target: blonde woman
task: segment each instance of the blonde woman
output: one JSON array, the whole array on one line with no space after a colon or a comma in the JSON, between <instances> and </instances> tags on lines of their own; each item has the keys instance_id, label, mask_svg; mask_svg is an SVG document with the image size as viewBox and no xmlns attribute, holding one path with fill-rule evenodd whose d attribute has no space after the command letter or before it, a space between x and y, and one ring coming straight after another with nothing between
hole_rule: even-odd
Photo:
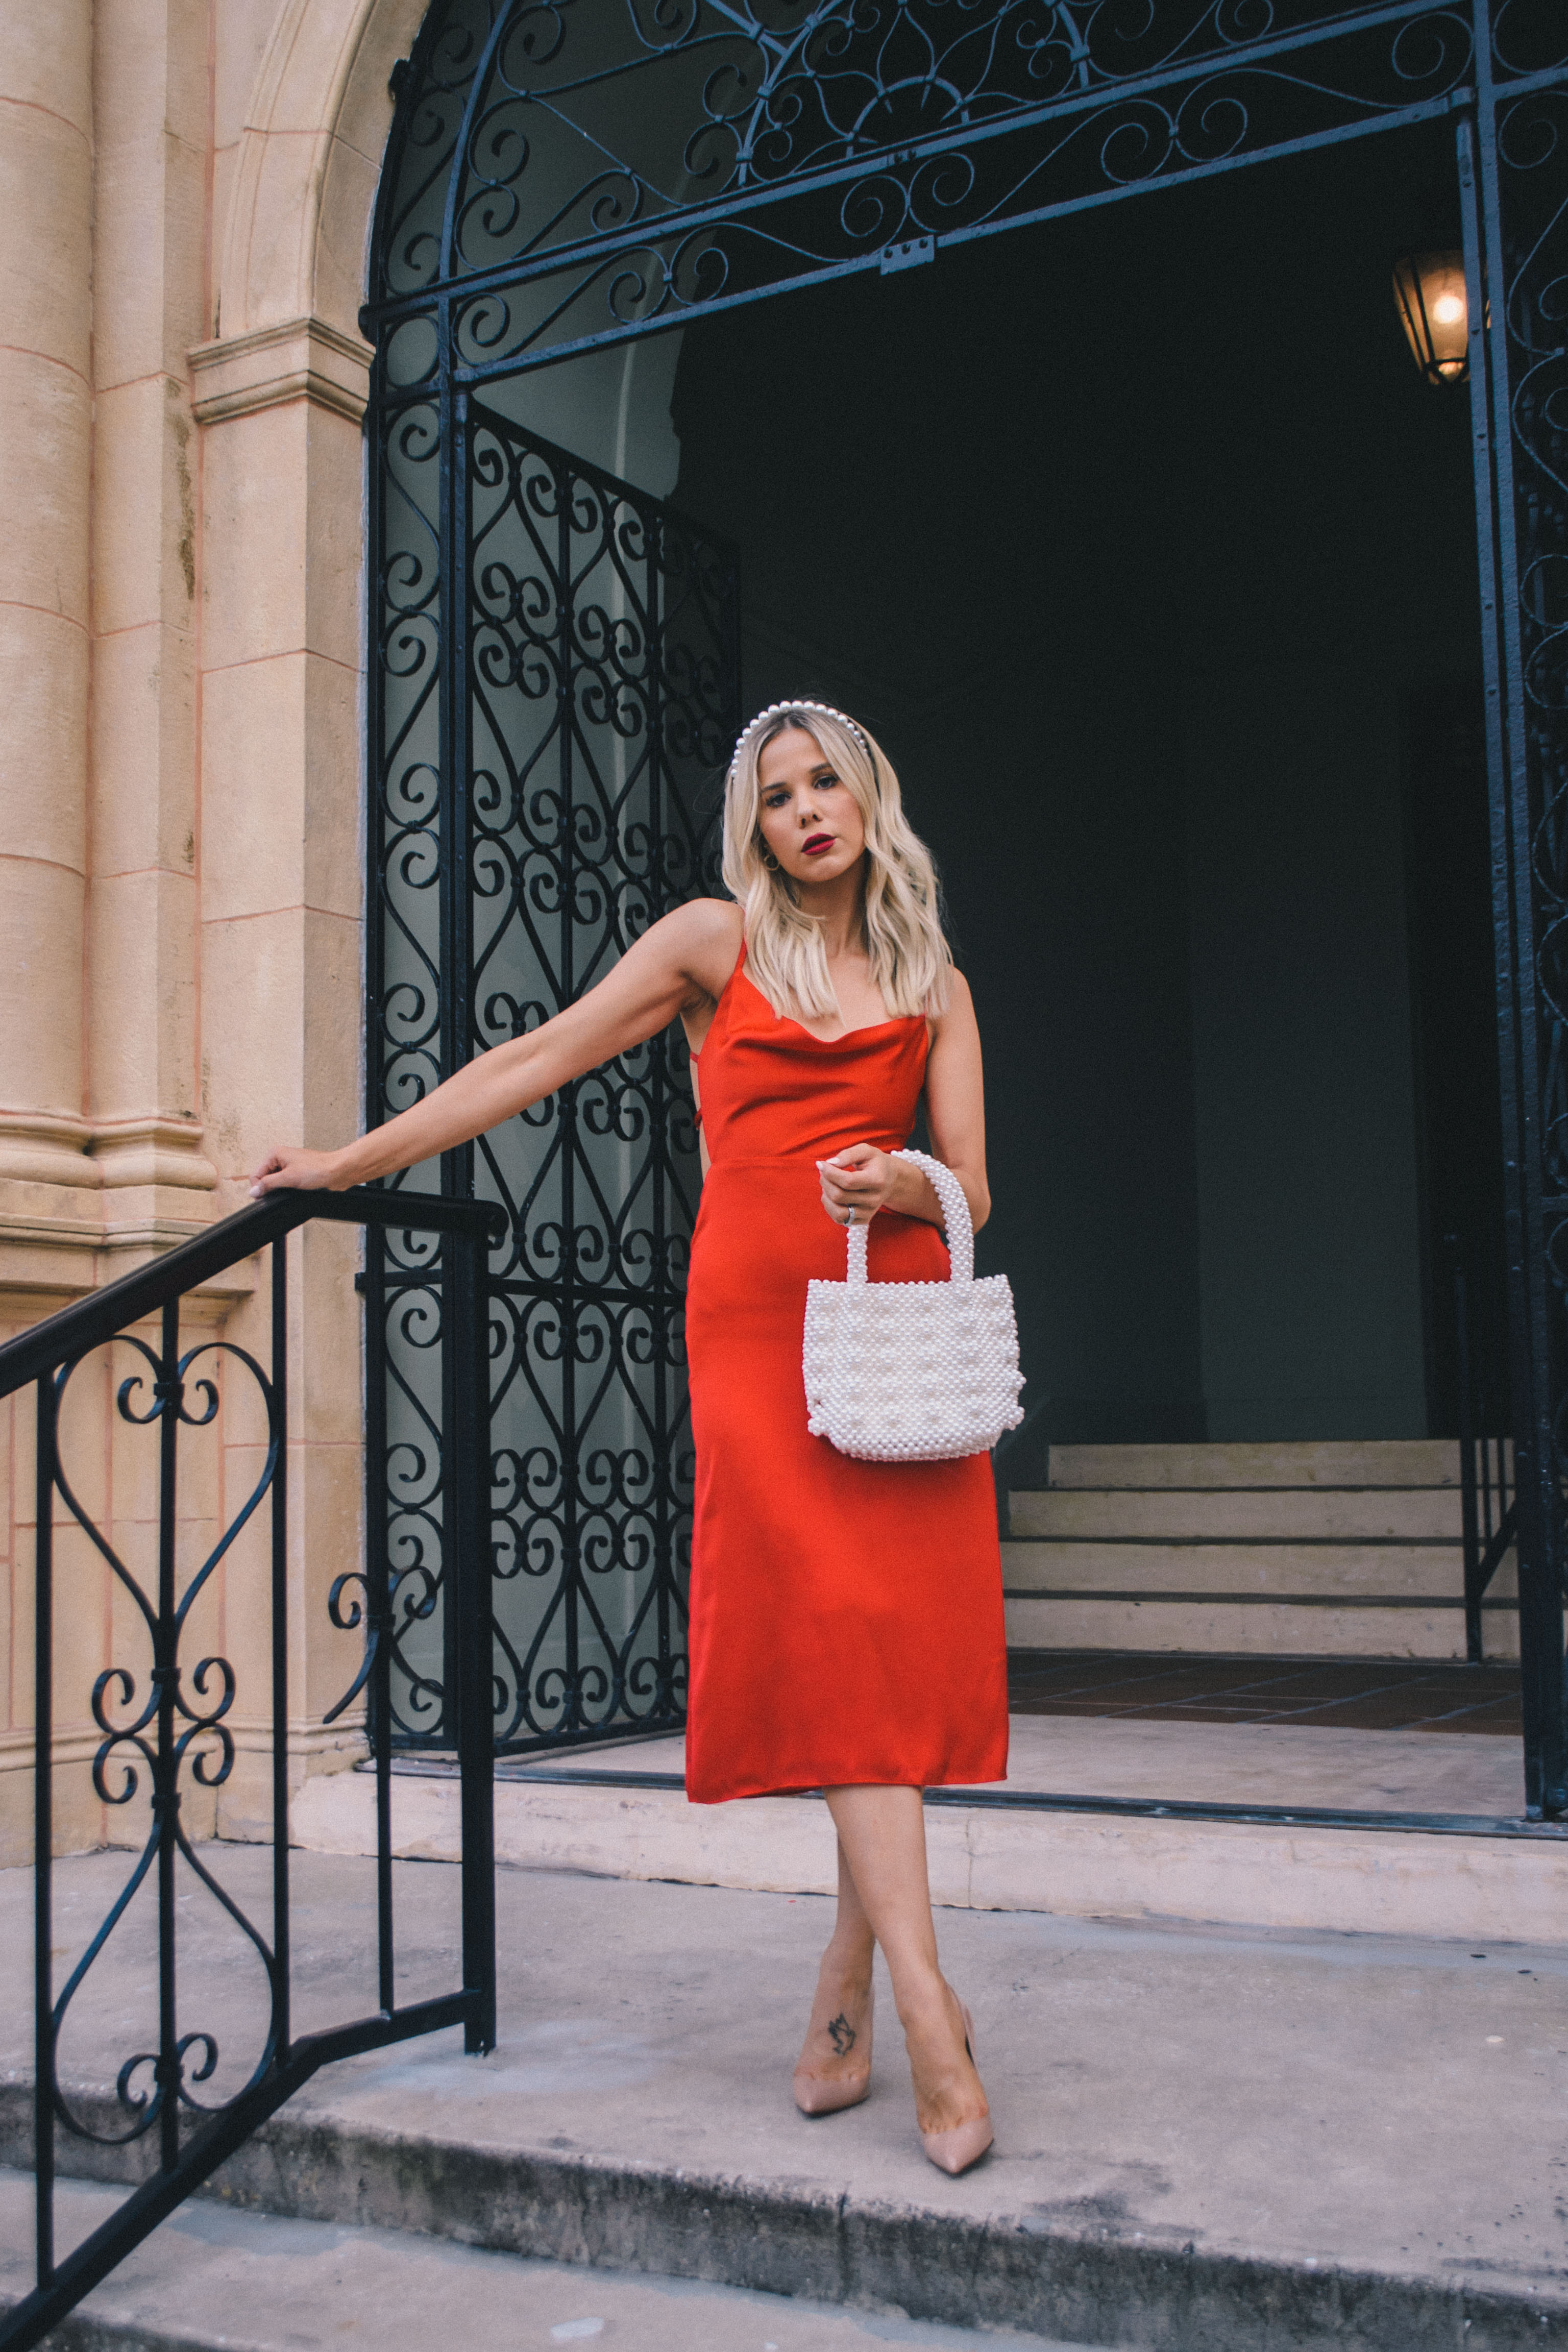
<instances>
[{"instance_id":1,"label":"blonde woman","mask_svg":"<svg viewBox=\"0 0 1568 2352\"><path fill-rule=\"evenodd\" d=\"M681 1018L692 1049L706 1171L687 1292L687 1331L697 1473L687 1788L696 1803L821 1787L837 1832L838 1904L793 2087L803 2112L823 2116L858 2103L870 2089L873 1948L882 1947L912 2068L917 2123L929 2158L956 2174L984 2155L993 2133L965 2011L941 1973L929 1894L921 1789L1005 1778L1007 1722L1000 1566L989 1460L864 1464L807 1432L800 1356L806 1282L845 1276L844 1226L868 1221L872 1280L943 1279L940 1204L925 1175L892 1154L907 1140L922 1095L933 1150L962 1183L976 1229L988 1214L980 1044L969 992L942 936L931 859L903 815L897 776L868 730L839 712L803 700L765 710L742 733L726 785L723 874L734 901L696 900L654 923L590 993L541 1027L472 1061L418 1104L339 1152L274 1149L258 1169L253 1187L342 1188L384 1177L474 1138Z\"/></svg>"}]
</instances>

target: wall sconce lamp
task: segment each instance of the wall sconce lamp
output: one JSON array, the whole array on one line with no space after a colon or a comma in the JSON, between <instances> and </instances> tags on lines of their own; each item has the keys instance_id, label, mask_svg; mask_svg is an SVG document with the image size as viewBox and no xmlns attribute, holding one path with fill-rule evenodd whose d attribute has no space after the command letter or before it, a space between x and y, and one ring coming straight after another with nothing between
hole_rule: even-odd
<instances>
[{"instance_id":1,"label":"wall sconce lamp","mask_svg":"<svg viewBox=\"0 0 1568 2352\"><path fill-rule=\"evenodd\" d=\"M1416 363L1428 381L1435 383L1460 383L1468 378L1468 305L1463 255L1458 251L1419 253L1400 257L1394 268L1394 287L1404 329Z\"/></svg>"}]
</instances>

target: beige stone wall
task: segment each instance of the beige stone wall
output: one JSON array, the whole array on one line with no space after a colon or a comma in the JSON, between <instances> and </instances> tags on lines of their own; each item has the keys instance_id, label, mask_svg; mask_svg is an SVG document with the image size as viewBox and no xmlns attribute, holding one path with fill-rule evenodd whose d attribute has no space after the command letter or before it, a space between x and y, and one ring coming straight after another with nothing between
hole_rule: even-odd
<instances>
[{"instance_id":1,"label":"beige stone wall","mask_svg":"<svg viewBox=\"0 0 1568 2352\"><path fill-rule=\"evenodd\" d=\"M357 1129L362 1025L363 417L369 357L356 329L371 206L392 110L386 76L416 34L425 0L0 0L0 189L9 229L0 261L0 383L8 424L0 446L0 908L7 1014L0 1029L0 1339L241 1206L246 1171L271 1139L333 1144ZM290 1743L297 1772L341 1764L356 1750L353 1726L323 1733L320 1716L353 1676L359 1643L327 1622L326 1591L360 1559L362 1381L353 1233L322 1226L293 1240L289 1402ZM58 1508L57 1838L73 1847L132 1835L142 1800L109 1808L90 1784L90 1690L103 1668L124 1664L144 1689L147 1647L109 1560ZM30 1850L33 1547L32 1400L0 1406L0 1861ZM195 1824L267 1834L268 1555L264 1516L235 1544L201 1598L184 1655L219 1649L237 1668L235 1772ZM84 1362L68 1389L61 1444L80 1504L134 1575L155 1577L155 1440L115 1408L132 1353L124 1344ZM209 1430L183 1432L181 1574L205 1559L265 1459L265 1427L237 1360L215 1359L222 1409ZM250 1262L207 1287L185 1334L269 1354L267 1268Z\"/></svg>"}]
</instances>

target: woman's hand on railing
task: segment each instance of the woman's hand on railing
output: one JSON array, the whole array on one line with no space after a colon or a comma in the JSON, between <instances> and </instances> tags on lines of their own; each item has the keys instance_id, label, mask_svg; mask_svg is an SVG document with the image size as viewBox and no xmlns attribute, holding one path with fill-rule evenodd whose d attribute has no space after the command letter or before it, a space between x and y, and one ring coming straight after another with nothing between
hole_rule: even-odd
<instances>
[{"instance_id":1,"label":"woman's hand on railing","mask_svg":"<svg viewBox=\"0 0 1568 2352\"><path fill-rule=\"evenodd\" d=\"M280 1146L269 1150L250 1178L250 1196L257 1201L274 1190L345 1190L353 1179L341 1169L342 1154L292 1146Z\"/></svg>"}]
</instances>

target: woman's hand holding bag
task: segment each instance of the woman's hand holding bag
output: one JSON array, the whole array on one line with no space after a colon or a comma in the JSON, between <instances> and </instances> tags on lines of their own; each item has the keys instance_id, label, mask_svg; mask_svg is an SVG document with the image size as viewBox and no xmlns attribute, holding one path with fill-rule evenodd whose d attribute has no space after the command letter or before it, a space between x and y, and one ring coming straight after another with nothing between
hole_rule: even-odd
<instances>
[{"instance_id":1,"label":"woman's hand holding bag","mask_svg":"<svg viewBox=\"0 0 1568 2352\"><path fill-rule=\"evenodd\" d=\"M868 1276L868 1224L855 1222L847 1230L847 1281L810 1280L805 1311L803 1364L810 1432L853 1458L876 1461L935 1461L985 1452L1023 1419L1016 1318L1007 1277L973 1278L973 1236L967 1202L956 1177L944 1164L921 1152L897 1153L928 1176L942 1205L952 1274L948 1282L871 1283Z\"/></svg>"}]
</instances>

